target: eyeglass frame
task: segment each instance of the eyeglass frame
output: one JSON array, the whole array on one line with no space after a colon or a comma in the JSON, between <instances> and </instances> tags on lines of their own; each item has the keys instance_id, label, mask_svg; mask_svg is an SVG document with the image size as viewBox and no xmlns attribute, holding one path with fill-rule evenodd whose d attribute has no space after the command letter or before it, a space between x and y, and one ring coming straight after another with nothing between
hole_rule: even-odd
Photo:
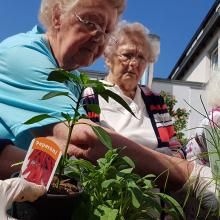
<instances>
[{"instance_id":1,"label":"eyeglass frame","mask_svg":"<svg viewBox=\"0 0 220 220\"><path fill-rule=\"evenodd\" d=\"M125 55L127 54L117 54L117 53L115 54L121 58L123 59L121 60L120 61L127 64L133 60L135 59L136 63L137 61L140 66L140 64L143 65L148 63L148 60L147 59L143 57L144 58L139 58L138 56L132 55L129 59L129 57Z\"/></svg>"},{"instance_id":2,"label":"eyeglass frame","mask_svg":"<svg viewBox=\"0 0 220 220\"><path fill-rule=\"evenodd\" d=\"M97 31L101 33L104 37L104 38L108 40L108 39L112 40L115 45L116 43L117 45L118 41L112 34L107 33L104 31L103 30L100 25L95 22L90 21L85 19L83 19L75 12L74 11L74 16L76 17L78 21L82 23L89 29L88 26L90 25L94 25L95 28L94 31Z\"/></svg>"}]
</instances>

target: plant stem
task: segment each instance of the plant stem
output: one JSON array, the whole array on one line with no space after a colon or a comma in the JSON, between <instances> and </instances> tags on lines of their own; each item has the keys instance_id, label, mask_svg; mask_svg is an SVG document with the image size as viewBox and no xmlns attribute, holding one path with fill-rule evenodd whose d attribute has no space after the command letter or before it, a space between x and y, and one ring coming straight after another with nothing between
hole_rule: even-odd
<instances>
[{"instance_id":1,"label":"plant stem","mask_svg":"<svg viewBox=\"0 0 220 220\"><path fill-rule=\"evenodd\" d=\"M67 141L65 147L65 149L63 157L61 161L60 170L59 169L58 179L57 188L59 188L61 179L62 177L62 175L64 171L65 163L67 156L68 147L70 142L71 137L74 126L74 124L73 122L69 128Z\"/></svg>"},{"instance_id":2,"label":"plant stem","mask_svg":"<svg viewBox=\"0 0 220 220\"><path fill-rule=\"evenodd\" d=\"M70 143L73 130L73 129L77 122L76 117L77 114L79 109L81 100L82 98L83 90L81 90L79 96L78 100L76 104L76 108L73 108L74 112L74 115L70 124L69 127L68 135L65 147L65 152L64 150L63 158L62 158L59 172L58 177L57 188L59 188L62 176L64 172L65 164L67 158L67 154L69 146L69 142Z\"/></svg>"}]
</instances>

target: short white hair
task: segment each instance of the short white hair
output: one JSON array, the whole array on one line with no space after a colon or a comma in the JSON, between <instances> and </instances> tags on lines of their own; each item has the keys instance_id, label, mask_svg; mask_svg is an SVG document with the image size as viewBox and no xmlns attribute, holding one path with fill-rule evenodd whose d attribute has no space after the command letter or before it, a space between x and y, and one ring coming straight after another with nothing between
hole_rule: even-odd
<instances>
[{"instance_id":1,"label":"short white hair","mask_svg":"<svg viewBox=\"0 0 220 220\"><path fill-rule=\"evenodd\" d=\"M52 13L54 9L55 6L57 5L61 11L62 15L63 16L67 14L71 11L78 2L80 3L81 0L41 0L41 4L39 14L39 19L43 25L47 30L52 30ZM124 10L125 8L125 6L126 0L104 0L102 1L107 1L112 7L117 9L118 13L118 16L120 16Z\"/></svg>"},{"instance_id":2,"label":"short white hair","mask_svg":"<svg viewBox=\"0 0 220 220\"><path fill-rule=\"evenodd\" d=\"M215 107L220 107L220 70L215 70L217 71L212 72L212 75L206 87L205 92L205 97L207 102L210 106L214 108Z\"/></svg>"},{"instance_id":3,"label":"short white hair","mask_svg":"<svg viewBox=\"0 0 220 220\"><path fill-rule=\"evenodd\" d=\"M148 53L148 60L147 58L148 63L155 63L160 53L160 40L159 36L152 34L150 34L148 28L147 28L143 25L142 24L137 22L133 23L130 23L124 20L119 22L114 31L112 34L116 39L120 39L124 36L128 37L129 39L129 36L136 36L141 39L142 42L146 41L146 49ZM104 53L105 57L109 58L111 60L112 57L117 48L117 43L112 43L111 38L110 39L106 45Z\"/></svg>"}]
</instances>

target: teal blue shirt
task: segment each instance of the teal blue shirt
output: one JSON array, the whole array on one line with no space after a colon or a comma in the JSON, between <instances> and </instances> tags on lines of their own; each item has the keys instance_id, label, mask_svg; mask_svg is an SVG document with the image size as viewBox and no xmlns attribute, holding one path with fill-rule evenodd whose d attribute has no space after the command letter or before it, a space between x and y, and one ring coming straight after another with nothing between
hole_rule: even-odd
<instances>
[{"instance_id":1,"label":"teal blue shirt","mask_svg":"<svg viewBox=\"0 0 220 220\"><path fill-rule=\"evenodd\" d=\"M43 96L49 92L57 91L64 92L70 92L70 88L63 84L47 80L49 74L54 68L58 68L56 61L52 54L49 46L45 38L45 34L37 25L32 31L15 35L4 40L0 45L0 139L10 139L22 148L27 148L32 138L30 131L31 129L58 122L58 120L53 118L44 120L38 123L30 125L23 125L24 122L34 116L45 113L60 119L64 120L59 113L64 112L72 115L72 110L70 105L74 105L69 99L63 96L57 97L47 100L40 100ZM75 86L70 84L73 97L78 95ZM80 113L84 113L83 109Z\"/></svg>"}]
</instances>

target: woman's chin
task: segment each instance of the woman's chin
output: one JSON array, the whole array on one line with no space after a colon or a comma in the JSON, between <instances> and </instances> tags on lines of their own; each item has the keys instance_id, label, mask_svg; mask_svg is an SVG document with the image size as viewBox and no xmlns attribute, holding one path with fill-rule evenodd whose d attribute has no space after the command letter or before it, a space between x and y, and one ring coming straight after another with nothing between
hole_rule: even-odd
<instances>
[{"instance_id":1,"label":"woman's chin","mask_svg":"<svg viewBox=\"0 0 220 220\"><path fill-rule=\"evenodd\" d=\"M94 58L93 54L88 55L81 58L83 59L78 59L77 62L78 60L77 64L81 67L86 67L92 65L94 62L95 61Z\"/></svg>"}]
</instances>

